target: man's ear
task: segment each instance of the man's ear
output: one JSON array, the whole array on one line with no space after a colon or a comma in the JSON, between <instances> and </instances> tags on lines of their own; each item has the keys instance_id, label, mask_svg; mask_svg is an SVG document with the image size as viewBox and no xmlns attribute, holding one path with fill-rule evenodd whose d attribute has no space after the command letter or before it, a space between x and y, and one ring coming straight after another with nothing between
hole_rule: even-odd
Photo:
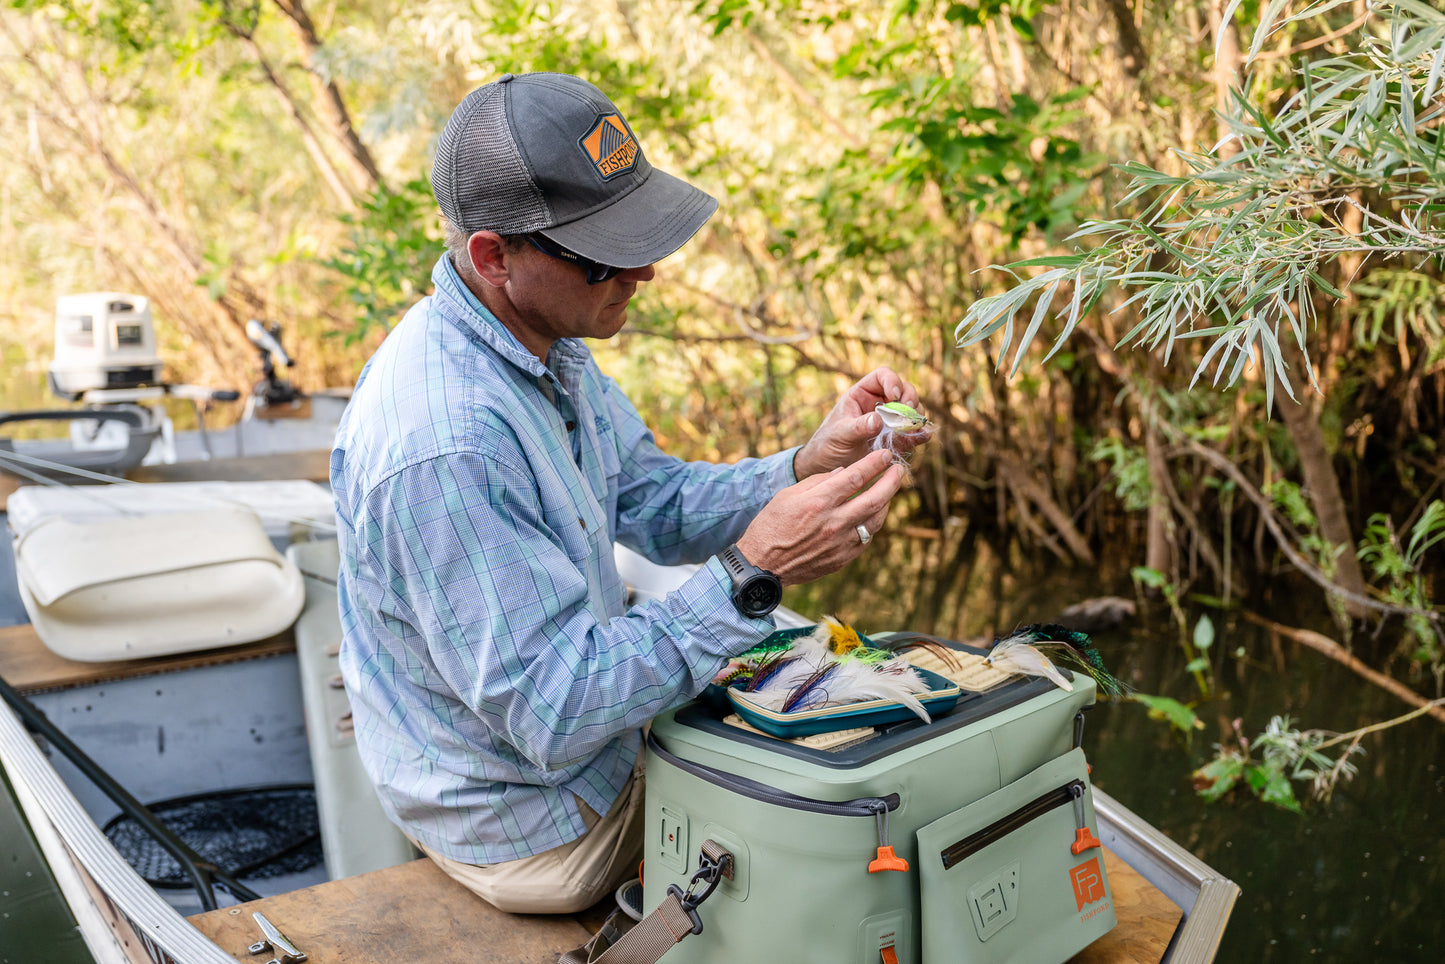
<instances>
[{"instance_id":1,"label":"man's ear","mask_svg":"<svg viewBox=\"0 0 1445 964\"><path fill-rule=\"evenodd\" d=\"M495 287L505 286L509 276L509 271L507 246L502 236L494 232L486 231L478 231L469 236L467 244L467 252L473 267L483 281Z\"/></svg>"}]
</instances>

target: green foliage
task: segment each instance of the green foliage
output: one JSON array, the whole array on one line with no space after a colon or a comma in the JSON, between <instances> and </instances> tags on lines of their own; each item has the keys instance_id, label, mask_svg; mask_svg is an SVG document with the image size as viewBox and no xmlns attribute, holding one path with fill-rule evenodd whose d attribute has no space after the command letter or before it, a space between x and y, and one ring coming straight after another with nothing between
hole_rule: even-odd
<instances>
[{"instance_id":1,"label":"green foliage","mask_svg":"<svg viewBox=\"0 0 1445 964\"><path fill-rule=\"evenodd\" d=\"M1129 694L1127 698L1146 707L1149 718L1166 721L1174 729L1189 737L1196 730L1203 729L1204 725L1191 707L1173 698L1136 692Z\"/></svg>"},{"instance_id":2,"label":"green foliage","mask_svg":"<svg viewBox=\"0 0 1445 964\"><path fill-rule=\"evenodd\" d=\"M1012 344L1015 317L1031 302L1037 303L1016 347L1014 369L1050 312L1062 325L1052 350L1059 348L1108 288L1122 288L1141 319L1120 341L1163 351L1166 360L1183 339L1207 342L1193 379L1214 367L1213 382L1233 385L1255 360L1262 366L1267 405L1272 405L1275 382L1293 397L1301 373L1289 371L1280 339L1293 339L1305 355L1305 381L1317 382L1308 362L1308 332L1314 322L1316 292L1337 299L1343 294L1325 278L1326 265L1343 254L1413 255L1439 267L1445 263L1445 131L1438 122L1445 108L1437 96L1445 82L1445 12L1412 0L1373 5L1373 15L1386 19L1377 32L1365 32L1358 53L1300 65L1299 90L1270 115L1241 94L1229 122L1233 153L1180 153L1188 172L1174 175L1135 161L1119 166L1133 180L1124 200L1145 203L1144 212L1133 218L1087 222L1072 238L1080 247L1076 255L1020 261L1004 269L1018 279L1017 287L973 304L955 329L961 346L1001 335L1005 354ZM1279 26L1339 5L1326 3L1281 19L1282 4L1271 4L1255 36L1254 50ZM1358 233L1342 226L1349 208L1364 216ZM1355 195L1387 198L1389 203L1366 207ZM1028 277L1019 270L1047 269Z\"/></svg>"},{"instance_id":3,"label":"green foliage","mask_svg":"<svg viewBox=\"0 0 1445 964\"><path fill-rule=\"evenodd\" d=\"M982 26L995 18L1006 17L1010 26L1022 36L1031 40L1035 38L1031 21L1043 6L1042 0L1021 0L1017 3L1010 0L980 0L976 3L950 3L944 15L946 20Z\"/></svg>"},{"instance_id":4,"label":"green foliage","mask_svg":"<svg viewBox=\"0 0 1445 964\"><path fill-rule=\"evenodd\" d=\"M715 35L720 35L735 23L746 26L751 22L755 4L750 0L699 0L694 6L693 11L703 17L704 22L711 25Z\"/></svg>"},{"instance_id":5,"label":"green foliage","mask_svg":"<svg viewBox=\"0 0 1445 964\"><path fill-rule=\"evenodd\" d=\"M1313 511L1300 486L1287 480L1278 480L1266 486L1263 491L1283 513L1286 519L1297 528L1304 530L1314 530L1318 524Z\"/></svg>"},{"instance_id":6,"label":"green foliage","mask_svg":"<svg viewBox=\"0 0 1445 964\"><path fill-rule=\"evenodd\" d=\"M871 91L872 106L894 117L879 128L900 136L882 176L914 192L936 185L947 209L992 215L1014 243L1033 229L1049 234L1078 222L1084 195L1104 161L1101 154L1084 152L1078 140L1065 132L1082 121L1083 116L1069 107L1088 92L1083 87L1051 97L1042 103L1025 94L1015 93L1006 109L968 102L971 86L940 76L924 86L915 78Z\"/></svg>"},{"instance_id":7,"label":"green foliage","mask_svg":"<svg viewBox=\"0 0 1445 964\"><path fill-rule=\"evenodd\" d=\"M1319 730L1299 731L1288 716L1274 716L1264 731L1251 741L1237 732L1235 746L1216 746L1216 757L1194 772L1194 781L1199 796L1209 802L1218 801L1237 786L1242 786L1264 802L1297 814L1303 813L1303 808L1295 793L1292 781L1308 781L1316 799L1328 799L1339 780L1352 778L1356 770L1349 757L1364 750L1352 741L1336 758L1326 754L1323 749L1339 742L1335 735Z\"/></svg>"},{"instance_id":8,"label":"green foliage","mask_svg":"<svg viewBox=\"0 0 1445 964\"><path fill-rule=\"evenodd\" d=\"M1128 445L1122 438L1110 436L1096 440L1087 457L1094 461L1106 461L1110 463L1116 494L1124 508L1129 511L1142 511L1147 509L1153 500L1153 490L1148 462L1145 454L1140 448Z\"/></svg>"},{"instance_id":9,"label":"green foliage","mask_svg":"<svg viewBox=\"0 0 1445 964\"><path fill-rule=\"evenodd\" d=\"M1445 352L1445 332L1441 326L1440 306L1445 303L1445 279L1437 278L1419 271L1380 267L1350 287L1357 300L1354 304L1355 338L1360 345L1372 348L1381 343L1404 346L1416 340L1433 345L1436 353Z\"/></svg>"},{"instance_id":10,"label":"green foliage","mask_svg":"<svg viewBox=\"0 0 1445 964\"><path fill-rule=\"evenodd\" d=\"M1411 530L1408 541L1402 543L1389 516L1380 512L1371 516L1358 550L1359 559L1368 565L1372 577L1381 584L1380 591L1388 601L1413 611L1405 616L1406 634L1400 645L1413 661L1430 667L1439 685L1445 674L1445 631L1438 620L1433 620L1426 615L1430 604L1425 554L1445 538L1445 502L1435 500L1429 503Z\"/></svg>"},{"instance_id":11,"label":"green foliage","mask_svg":"<svg viewBox=\"0 0 1445 964\"><path fill-rule=\"evenodd\" d=\"M1264 487L1263 492L1283 514L1285 518L1297 532L1297 544L1328 576L1337 571L1335 551L1321 535L1317 518L1301 486L1287 479L1277 479Z\"/></svg>"},{"instance_id":12,"label":"green foliage","mask_svg":"<svg viewBox=\"0 0 1445 964\"><path fill-rule=\"evenodd\" d=\"M117 50L133 54L146 51L164 42L167 32L175 25L168 15L170 6L142 0L28 0L9 0L7 5L14 9L27 12L43 12L70 30L111 45Z\"/></svg>"},{"instance_id":13,"label":"green foliage","mask_svg":"<svg viewBox=\"0 0 1445 964\"><path fill-rule=\"evenodd\" d=\"M1193 677L1201 698L1207 698L1215 691L1212 665L1206 655L1215 638L1213 624L1207 615L1201 615L1191 635L1187 629L1187 617L1180 603L1179 590L1164 574L1153 568L1140 566L1130 569L1131 577L1137 586L1147 588L1159 593L1165 601L1179 630L1179 643L1186 659L1186 671Z\"/></svg>"},{"instance_id":14,"label":"green foliage","mask_svg":"<svg viewBox=\"0 0 1445 964\"><path fill-rule=\"evenodd\" d=\"M422 178L409 181L394 191L383 187L361 200L359 214L339 216L348 227L347 243L334 255L321 262L340 276L345 296L354 309L355 325L346 335L347 345L361 339L374 329L388 330L429 288L430 272L438 257L440 234L429 180Z\"/></svg>"}]
</instances>

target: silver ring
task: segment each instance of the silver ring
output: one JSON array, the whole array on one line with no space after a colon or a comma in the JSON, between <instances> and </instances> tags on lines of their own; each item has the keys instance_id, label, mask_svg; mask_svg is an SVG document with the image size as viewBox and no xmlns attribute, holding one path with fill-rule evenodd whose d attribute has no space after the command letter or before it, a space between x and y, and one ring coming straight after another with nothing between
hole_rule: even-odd
<instances>
[{"instance_id":1,"label":"silver ring","mask_svg":"<svg viewBox=\"0 0 1445 964\"><path fill-rule=\"evenodd\" d=\"M872 535L864 524L860 524L855 527L855 530L858 535L861 544L868 545L871 541Z\"/></svg>"}]
</instances>

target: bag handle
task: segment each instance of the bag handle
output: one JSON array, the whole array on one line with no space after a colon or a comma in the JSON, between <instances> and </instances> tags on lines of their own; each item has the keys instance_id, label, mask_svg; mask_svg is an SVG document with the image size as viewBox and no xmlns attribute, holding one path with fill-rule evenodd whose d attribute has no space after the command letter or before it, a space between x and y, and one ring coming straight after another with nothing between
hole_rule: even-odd
<instances>
[{"instance_id":1,"label":"bag handle","mask_svg":"<svg viewBox=\"0 0 1445 964\"><path fill-rule=\"evenodd\" d=\"M655 964L669 949L688 935L700 933L704 927L696 908L713 893L723 877L732 877L733 855L719 844L709 838L701 844L698 870L693 875L685 892L675 884L668 887L666 896L658 907L614 942L607 941L605 926L584 945L559 956L559 964Z\"/></svg>"}]
</instances>

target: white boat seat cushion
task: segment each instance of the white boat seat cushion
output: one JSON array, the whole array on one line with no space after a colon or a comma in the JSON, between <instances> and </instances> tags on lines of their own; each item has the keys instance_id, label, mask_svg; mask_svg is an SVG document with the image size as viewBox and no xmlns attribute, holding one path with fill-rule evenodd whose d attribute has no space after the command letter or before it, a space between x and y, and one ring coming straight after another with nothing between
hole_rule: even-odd
<instances>
[{"instance_id":1,"label":"white boat seat cushion","mask_svg":"<svg viewBox=\"0 0 1445 964\"><path fill-rule=\"evenodd\" d=\"M275 550L256 513L238 506L192 512L108 518L78 522L55 516L39 520L16 539L15 556L21 598L39 637L53 652L76 661L104 661L150 657L228 646L263 639L285 630L297 618L305 596L297 567Z\"/></svg>"}]
</instances>

